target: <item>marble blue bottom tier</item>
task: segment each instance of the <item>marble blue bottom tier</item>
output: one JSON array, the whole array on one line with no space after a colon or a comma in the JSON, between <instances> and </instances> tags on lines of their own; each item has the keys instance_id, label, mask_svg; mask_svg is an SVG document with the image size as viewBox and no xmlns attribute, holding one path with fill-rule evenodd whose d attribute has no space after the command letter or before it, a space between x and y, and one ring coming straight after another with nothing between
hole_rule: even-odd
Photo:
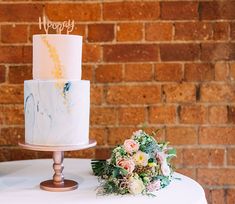
<instances>
[{"instance_id":1,"label":"marble blue bottom tier","mask_svg":"<svg viewBox=\"0 0 235 204\"><path fill-rule=\"evenodd\" d=\"M90 82L85 80L50 80L45 81L39 80L29 80L24 82L24 97L25 119L25 142L30 144L39 145L56 146L75 145L79 145L88 143L89 137L89 125L90 103Z\"/></svg>"}]
</instances>

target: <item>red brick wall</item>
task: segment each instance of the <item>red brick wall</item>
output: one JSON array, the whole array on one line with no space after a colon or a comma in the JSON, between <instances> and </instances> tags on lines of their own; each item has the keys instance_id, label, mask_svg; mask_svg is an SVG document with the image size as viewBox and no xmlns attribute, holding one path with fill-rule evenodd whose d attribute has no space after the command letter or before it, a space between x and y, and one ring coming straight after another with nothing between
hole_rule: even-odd
<instances>
[{"instance_id":1,"label":"red brick wall","mask_svg":"<svg viewBox=\"0 0 235 204\"><path fill-rule=\"evenodd\" d=\"M163 128L159 137L169 140L178 150L178 157L175 162L179 171L197 180L205 187L210 203L226 204L234 204L235 198L235 70L235 2L231 0L217 1L174 1L164 0L158 1L152 0L132 1L112 0L67 1L13 0L0 0L0 161L46 157L51 155L22 150L17 147L18 142L23 140L24 136L23 103L23 81L32 78L32 46L31 42L32 34L39 33L37 22L38 17L45 13L51 20L62 21L70 18L76 20L76 28L73 33L84 35L83 58L83 79L91 79L91 118L90 135L98 141L98 146L94 149L78 152L69 152L66 156L79 157L108 157L109 149L126 138L142 124L146 124L149 130Z\"/></svg>"}]
</instances>

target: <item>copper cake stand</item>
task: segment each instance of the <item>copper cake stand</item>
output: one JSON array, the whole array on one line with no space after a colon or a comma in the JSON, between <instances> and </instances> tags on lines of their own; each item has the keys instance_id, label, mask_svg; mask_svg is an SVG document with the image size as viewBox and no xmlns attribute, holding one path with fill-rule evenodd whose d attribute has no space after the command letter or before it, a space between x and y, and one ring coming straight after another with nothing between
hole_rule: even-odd
<instances>
[{"instance_id":1,"label":"copper cake stand","mask_svg":"<svg viewBox=\"0 0 235 204\"><path fill-rule=\"evenodd\" d=\"M62 174L64 167L63 163L64 157L64 151L70 151L86 149L90 148L95 146L97 142L94 140L89 140L88 144L81 145L67 146L49 146L33 145L25 143L19 143L19 146L23 148L23 149L39 151L49 151L53 152L53 160L54 162L53 167L54 171L53 180L47 180L40 183L40 188L47 191L60 192L65 191L69 191L74 190L78 188L78 184L77 182L72 180L64 179L63 172Z\"/></svg>"}]
</instances>

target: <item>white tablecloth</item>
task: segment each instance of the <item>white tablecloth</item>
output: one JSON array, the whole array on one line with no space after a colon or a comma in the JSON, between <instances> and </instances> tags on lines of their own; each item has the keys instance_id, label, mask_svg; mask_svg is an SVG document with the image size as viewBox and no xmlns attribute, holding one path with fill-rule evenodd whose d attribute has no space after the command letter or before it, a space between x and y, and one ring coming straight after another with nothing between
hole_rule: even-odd
<instances>
[{"instance_id":1,"label":"white tablecloth","mask_svg":"<svg viewBox=\"0 0 235 204\"><path fill-rule=\"evenodd\" d=\"M130 195L126 196L96 196L96 189L98 185L97 177L92 175L90 160L74 159L69 159L65 158L64 163L65 168L63 173L66 179L72 179L79 182L79 187L77 190L66 192L52 192L44 191L39 188L39 182L46 180L51 179L53 172L52 165L53 161L49 159L43 160L30 160L20 161L4 162L0 163L0 204L38 203L43 204L52 203L63 204L72 203L76 204L80 203L85 204L85 203L100 204L125 204L129 202L132 204L146 204L150 203L163 204L206 204L206 201L204 191L198 183L187 177L176 173L174 176L182 179L180 180L175 180L167 187L157 192L157 196L155 197L141 196L143 195L134 196Z\"/></svg>"}]
</instances>

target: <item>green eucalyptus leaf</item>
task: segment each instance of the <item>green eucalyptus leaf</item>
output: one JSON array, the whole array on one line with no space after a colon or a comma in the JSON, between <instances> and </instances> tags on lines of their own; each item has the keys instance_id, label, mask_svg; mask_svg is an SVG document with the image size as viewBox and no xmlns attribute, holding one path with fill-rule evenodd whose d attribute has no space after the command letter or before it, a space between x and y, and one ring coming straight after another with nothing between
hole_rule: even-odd
<instances>
[{"instance_id":1,"label":"green eucalyptus leaf","mask_svg":"<svg viewBox=\"0 0 235 204\"><path fill-rule=\"evenodd\" d=\"M169 149L167 152L169 156L172 155L174 155L175 157L176 153L176 149L172 148L173 149Z\"/></svg>"}]
</instances>

